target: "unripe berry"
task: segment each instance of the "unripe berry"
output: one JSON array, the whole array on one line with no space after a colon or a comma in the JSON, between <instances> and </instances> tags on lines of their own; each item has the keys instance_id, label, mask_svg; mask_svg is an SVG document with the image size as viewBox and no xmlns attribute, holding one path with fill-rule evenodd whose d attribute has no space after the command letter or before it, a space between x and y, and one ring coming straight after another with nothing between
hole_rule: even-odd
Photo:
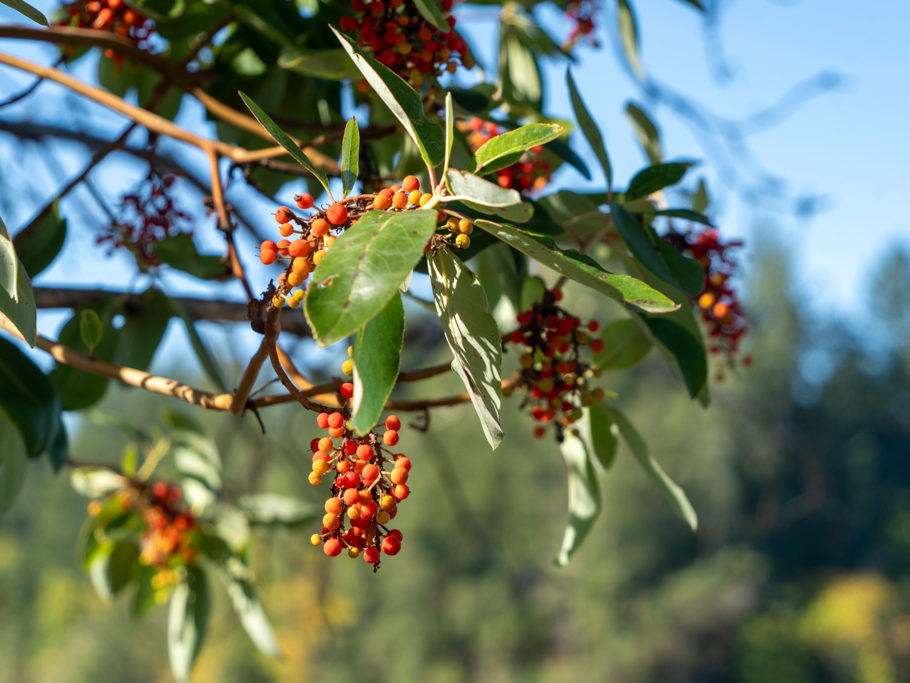
<instances>
[{"instance_id":1,"label":"unripe berry","mask_svg":"<svg viewBox=\"0 0 910 683\"><path fill-rule=\"evenodd\" d=\"M320 459L313 462L312 469L314 473L320 476L324 475L329 469L329 464L324 460Z\"/></svg>"},{"instance_id":2,"label":"unripe berry","mask_svg":"<svg viewBox=\"0 0 910 683\"><path fill-rule=\"evenodd\" d=\"M376 515L376 522L383 525L387 524L391 518L389 513L384 510L380 510Z\"/></svg>"},{"instance_id":3,"label":"unripe berry","mask_svg":"<svg viewBox=\"0 0 910 683\"><path fill-rule=\"evenodd\" d=\"M342 203L335 203L328 208L325 213L327 219L333 226L342 226L348 221L348 210Z\"/></svg>"},{"instance_id":4,"label":"unripe berry","mask_svg":"<svg viewBox=\"0 0 910 683\"><path fill-rule=\"evenodd\" d=\"M455 244L457 248L462 249L466 249L470 246L471 242L470 237L466 234L458 234L455 239Z\"/></svg>"},{"instance_id":5,"label":"unripe berry","mask_svg":"<svg viewBox=\"0 0 910 683\"><path fill-rule=\"evenodd\" d=\"M310 537L310 541L313 546L318 546L322 544L322 539L320 535L318 534L314 534Z\"/></svg>"},{"instance_id":6,"label":"unripe berry","mask_svg":"<svg viewBox=\"0 0 910 683\"><path fill-rule=\"evenodd\" d=\"M388 511L395 508L397 504L395 497L389 494L387 494L382 496L380 500L380 508L385 511Z\"/></svg>"},{"instance_id":7,"label":"unripe berry","mask_svg":"<svg viewBox=\"0 0 910 683\"><path fill-rule=\"evenodd\" d=\"M295 196L294 198L297 205L300 209L308 209L312 207L314 203L314 199L311 194L307 193L303 193Z\"/></svg>"},{"instance_id":8,"label":"unripe berry","mask_svg":"<svg viewBox=\"0 0 910 683\"><path fill-rule=\"evenodd\" d=\"M326 513L323 518L323 525L326 529L331 530L337 529L340 524L340 521L338 516L332 513Z\"/></svg>"},{"instance_id":9,"label":"unripe berry","mask_svg":"<svg viewBox=\"0 0 910 683\"><path fill-rule=\"evenodd\" d=\"M344 374L348 376L353 376L354 372L354 363L353 359L348 359L342 364L341 369Z\"/></svg>"},{"instance_id":10,"label":"unripe berry","mask_svg":"<svg viewBox=\"0 0 910 683\"><path fill-rule=\"evenodd\" d=\"M421 207L427 205L431 200L433 196L429 193L425 193L420 196L418 203Z\"/></svg>"},{"instance_id":11,"label":"unripe berry","mask_svg":"<svg viewBox=\"0 0 910 683\"><path fill-rule=\"evenodd\" d=\"M405 468L395 467L392 471L390 478L394 484L405 484L408 479L408 472Z\"/></svg>"},{"instance_id":12,"label":"unripe berry","mask_svg":"<svg viewBox=\"0 0 910 683\"><path fill-rule=\"evenodd\" d=\"M470 235L473 231L473 223L466 219L460 219L458 222L458 228L459 232L466 235Z\"/></svg>"}]
</instances>

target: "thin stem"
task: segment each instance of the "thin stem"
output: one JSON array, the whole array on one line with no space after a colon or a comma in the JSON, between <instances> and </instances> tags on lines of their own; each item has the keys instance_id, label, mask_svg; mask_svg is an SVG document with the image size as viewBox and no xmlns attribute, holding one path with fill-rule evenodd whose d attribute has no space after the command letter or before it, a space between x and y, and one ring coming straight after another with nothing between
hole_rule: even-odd
<instances>
[{"instance_id":1,"label":"thin stem","mask_svg":"<svg viewBox=\"0 0 910 683\"><path fill-rule=\"evenodd\" d=\"M269 353L269 339L264 337L258 349L247 366L242 376L229 407L229 412L235 415L241 414L244 410L247 404L248 399L263 364Z\"/></svg>"}]
</instances>

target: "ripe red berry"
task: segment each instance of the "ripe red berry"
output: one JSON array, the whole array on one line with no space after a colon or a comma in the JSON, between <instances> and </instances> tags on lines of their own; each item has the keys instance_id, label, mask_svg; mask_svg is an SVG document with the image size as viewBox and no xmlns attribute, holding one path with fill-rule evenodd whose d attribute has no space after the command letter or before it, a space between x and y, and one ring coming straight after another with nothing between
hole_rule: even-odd
<instances>
[{"instance_id":1,"label":"ripe red berry","mask_svg":"<svg viewBox=\"0 0 910 683\"><path fill-rule=\"evenodd\" d=\"M345 399L352 399L354 392L354 387L353 383L347 382L342 384L339 390L339 394Z\"/></svg>"},{"instance_id":2,"label":"ripe red berry","mask_svg":"<svg viewBox=\"0 0 910 683\"><path fill-rule=\"evenodd\" d=\"M328 426L334 429L341 428L344 423L344 417L341 413L336 411L332 413L328 416Z\"/></svg>"},{"instance_id":3,"label":"ripe red berry","mask_svg":"<svg viewBox=\"0 0 910 683\"><path fill-rule=\"evenodd\" d=\"M368 564L374 564L380 561L380 552L378 548L373 547L369 547L364 550L363 555L364 561Z\"/></svg>"},{"instance_id":4,"label":"ripe red berry","mask_svg":"<svg viewBox=\"0 0 910 683\"><path fill-rule=\"evenodd\" d=\"M326 210L326 218L333 226L342 226L348 221L348 210L343 204L335 203Z\"/></svg>"},{"instance_id":5,"label":"ripe red berry","mask_svg":"<svg viewBox=\"0 0 910 683\"><path fill-rule=\"evenodd\" d=\"M344 546L340 539L334 537L326 540L323 546L324 553L330 557L338 556L342 551Z\"/></svg>"},{"instance_id":6,"label":"ripe red berry","mask_svg":"<svg viewBox=\"0 0 910 683\"><path fill-rule=\"evenodd\" d=\"M388 535L382 542L382 552L390 556L396 555L400 551L401 543L399 540Z\"/></svg>"},{"instance_id":7,"label":"ripe red berry","mask_svg":"<svg viewBox=\"0 0 910 683\"><path fill-rule=\"evenodd\" d=\"M374 452L371 446L367 444L361 444L356 450L357 457L362 460L367 461L371 460L374 456Z\"/></svg>"},{"instance_id":8,"label":"ripe red berry","mask_svg":"<svg viewBox=\"0 0 910 683\"><path fill-rule=\"evenodd\" d=\"M397 431L393 430L387 430L383 435L383 441L386 446L395 446L399 440L399 436Z\"/></svg>"},{"instance_id":9,"label":"ripe red berry","mask_svg":"<svg viewBox=\"0 0 910 683\"><path fill-rule=\"evenodd\" d=\"M399 431L401 427L401 423L399 418L395 415L389 415L384 422L386 429L395 431Z\"/></svg>"}]
</instances>

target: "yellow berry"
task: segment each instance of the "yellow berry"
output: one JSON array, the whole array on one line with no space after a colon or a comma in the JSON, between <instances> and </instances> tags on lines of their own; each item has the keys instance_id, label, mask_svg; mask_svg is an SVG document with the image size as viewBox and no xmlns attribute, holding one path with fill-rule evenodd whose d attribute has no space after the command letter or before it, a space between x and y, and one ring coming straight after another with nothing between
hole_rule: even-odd
<instances>
[{"instance_id":1,"label":"yellow berry","mask_svg":"<svg viewBox=\"0 0 910 683\"><path fill-rule=\"evenodd\" d=\"M470 237L466 234L458 234L455 239L455 246L461 249L466 249L470 246L471 242Z\"/></svg>"},{"instance_id":2,"label":"yellow berry","mask_svg":"<svg viewBox=\"0 0 910 683\"><path fill-rule=\"evenodd\" d=\"M318 459L313 462L312 467L313 473L320 477L326 473L329 469L329 465L325 460Z\"/></svg>"},{"instance_id":3,"label":"yellow berry","mask_svg":"<svg viewBox=\"0 0 910 683\"><path fill-rule=\"evenodd\" d=\"M412 205L418 205L422 194L419 189L415 189L408 194L408 203Z\"/></svg>"},{"instance_id":4,"label":"yellow berry","mask_svg":"<svg viewBox=\"0 0 910 683\"><path fill-rule=\"evenodd\" d=\"M419 201L419 206L423 207L431 201L432 197L431 193L425 193L420 196Z\"/></svg>"},{"instance_id":5,"label":"yellow berry","mask_svg":"<svg viewBox=\"0 0 910 683\"><path fill-rule=\"evenodd\" d=\"M390 516L388 512L384 510L380 510L376 515L375 519L377 523L383 525L387 524L390 520Z\"/></svg>"},{"instance_id":6,"label":"yellow berry","mask_svg":"<svg viewBox=\"0 0 910 683\"><path fill-rule=\"evenodd\" d=\"M353 353L353 349L352 345L349 345L347 348L347 355L350 357L352 357Z\"/></svg>"},{"instance_id":7,"label":"yellow berry","mask_svg":"<svg viewBox=\"0 0 910 683\"><path fill-rule=\"evenodd\" d=\"M469 235L473 232L473 226L472 222L466 219L462 219L458 221L458 229L462 234Z\"/></svg>"},{"instance_id":8,"label":"yellow berry","mask_svg":"<svg viewBox=\"0 0 910 683\"><path fill-rule=\"evenodd\" d=\"M318 485L322 482L322 477L314 472L311 472L308 477L308 480L311 485Z\"/></svg>"},{"instance_id":9,"label":"yellow berry","mask_svg":"<svg viewBox=\"0 0 910 683\"><path fill-rule=\"evenodd\" d=\"M354 363L353 359L349 358L343 363L341 368L343 373L348 376L353 376L354 372Z\"/></svg>"},{"instance_id":10,"label":"yellow berry","mask_svg":"<svg viewBox=\"0 0 910 683\"><path fill-rule=\"evenodd\" d=\"M314 534L310 537L310 541L313 546L317 546L321 545L322 541L322 537L318 534Z\"/></svg>"},{"instance_id":11,"label":"yellow berry","mask_svg":"<svg viewBox=\"0 0 910 683\"><path fill-rule=\"evenodd\" d=\"M279 295L272 298L272 306L279 309L285 306L286 300L284 296Z\"/></svg>"}]
</instances>

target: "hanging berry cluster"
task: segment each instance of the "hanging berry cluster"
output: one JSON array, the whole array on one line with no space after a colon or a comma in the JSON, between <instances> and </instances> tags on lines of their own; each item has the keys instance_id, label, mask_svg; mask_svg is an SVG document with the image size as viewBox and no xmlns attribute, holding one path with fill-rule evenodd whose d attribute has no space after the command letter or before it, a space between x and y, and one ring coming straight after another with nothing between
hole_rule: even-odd
<instances>
[{"instance_id":1,"label":"hanging berry cluster","mask_svg":"<svg viewBox=\"0 0 910 683\"><path fill-rule=\"evenodd\" d=\"M149 40L155 30L152 20L137 11L123 0L77 0L64 6L65 17L59 21L57 25L108 31L134 42L140 49L148 49ZM108 47L103 54L119 65L123 63L123 57Z\"/></svg>"},{"instance_id":2,"label":"hanging berry cluster","mask_svg":"<svg viewBox=\"0 0 910 683\"><path fill-rule=\"evenodd\" d=\"M599 43L593 34L595 27L594 18L600 7L600 0L569 0L565 13L568 18L574 22L574 27L562 48L571 50L581 39L585 39L592 47L599 47Z\"/></svg>"},{"instance_id":3,"label":"hanging berry cluster","mask_svg":"<svg viewBox=\"0 0 910 683\"><path fill-rule=\"evenodd\" d=\"M459 62L470 69L473 65L465 41L454 32L455 18L450 15L453 0L443 0L441 6L449 26L449 31L443 32L425 20L413 0L351 0L352 15L342 17L339 24L342 30L352 35L361 47L371 51L376 59L416 87L426 84L430 85L444 72L455 73ZM365 93L369 88L363 80L358 87Z\"/></svg>"},{"instance_id":4,"label":"hanging berry cluster","mask_svg":"<svg viewBox=\"0 0 910 683\"><path fill-rule=\"evenodd\" d=\"M683 254L700 261L706 273L704 288L696 300L702 319L707 326L710 340L708 351L712 354L725 353L732 364L738 352L741 341L748 330L744 313L732 282L738 264L732 252L743 246L742 240L721 241L719 231L712 226L683 232L672 231L664 237ZM751 364L751 357L746 357L742 359L745 365Z\"/></svg>"},{"instance_id":5,"label":"hanging berry cluster","mask_svg":"<svg viewBox=\"0 0 910 683\"><path fill-rule=\"evenodd\" d=\"M381 555L396 555L401 548L402 533L387 526L397 514L398 504L410 495L407 484L411 463L404 454L392 454L387 450L398 443L401 424L397 416L391 415L385 420L383 433L372 432L360 437L347 427L344 412L321 412L317 417L318 428L326 430L329 435L312 440L312 470L308 478L312 485L320 485L326 476L332 475L331 495L325 500L322 534L312 534L311 544L322 547L324 552L329 557L339 556L345 548L350 558L362 557L366 563L373 565L375 572L379 567ZM344 383L339 391L343 399L350 399L353 395L353 383Z\"/></svg>"},{"instance_id":6,"label":"hanging berry cluster","mask_svg":"<svg viewBox=\"0 0 910 683\"><path fill-rule=\"evenodd\" d=\"M512 386L504 390L504 395L510 395L516 389L522 393L522 407L531 406L532 417L540 423L534 430L535 437L542 438L546 433L546 425L553 424L558 439L562 439L563 430L581 417L581 408L602 400L606 392L600 388L591 389L589 381L602 373L583 360L581 349L587 346L595 354L603 351L603 340L589 336L599 330L599 324L592 320L583 329L580 319L569 314L556 304L563 297L560 289L545 292L542 300L516 316L520 327L510 335L509 341L522 349L519 359L520 369Z\"/></svg>"},{"instance_id":7,"label":"hanging berry cluster","mask_svg":"<svg viewBox=\"0 0 910 683\"><path fill-rule=\"evenodd\" d=\"M497 183L504 188L513 188L523 192L530 191L540 191L549 182L553 172L553 165L543 157L543 147L538 145L530 149L517 161L511 165L496 171ZM491 121L486 121L476 116L469 122L468 143L473 151L477 149L489 140L505 132L503 128Z\"/></svg>"},{"instance_id":8,"label":"hanging berry cluster","mask_svg":"<svg viewBox=\"0 0 910 683\"><path fill-rule=\"evenodd\" d=\"M371 209L386 211L403 211L419 209L427 205L433 197L430 193L421 192L419 178L409 174L401 183L382 188L378 193L355 196L334 204L308 216L300 216L287 206L279 207L275 214L281 237L280 241L266 240L260 243L259 258L264 265L271 265L279 261L287 263L286 271L278 277L279 291L272 299L272 305L279 307L288 306L295 308L300 306L305 296L304 284L340 234L353 225L362 214ZM445 243L466 250L470 245L470 235L473 231L473 222L462 217L449 217L444 211L437 211L437 222L451 234L451 239L441 238ZM299 194L294 197L298 208L308 210L314 208L314 198L309 194Z\"/></svg>"},{"instance_id":9,"label":"hanging berry cluster","mask_svg":"<svg viewBox=\"0 0 910 683\"><path fill-rule=\"evenodd\" d=\"M110 244L111 250L124 248L132 252L143 272L150 266L160 265L155 253L156 243L190 225L191 215L178 209L171 195L171 189L177 179L176 175L161 176L153 170L136 190L121 196L118 215L95 240L99 244Z\"/></svg>"}]
</instances>

